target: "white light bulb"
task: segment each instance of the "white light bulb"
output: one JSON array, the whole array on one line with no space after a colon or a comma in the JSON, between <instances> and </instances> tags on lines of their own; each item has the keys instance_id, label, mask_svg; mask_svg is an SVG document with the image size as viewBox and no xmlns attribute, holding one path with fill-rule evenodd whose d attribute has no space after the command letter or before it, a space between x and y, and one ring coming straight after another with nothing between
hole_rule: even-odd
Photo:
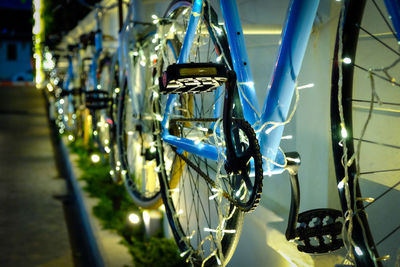
<instances>
[{"instance_id":1,"label":"white light bulb","mask_svg":"<svg viewBox=\"0 0 400 267\"><path fill-rule=\"evenodd\" d=\"M346 58L343 58L343 63L348 64L349 64L353 61L348 57L344 57Z\"/></svg>"},{"instance_id":2,"label":"white light bulb","mask_svg":"<svg viewBox=\"0 0 400 267\"><path fill-rule=\"evenodd\" d=\"M341 134L343 138L347 138L348 136L348 134L346 128L342 127L341 130Z\"/></svg>"},{"instance_id":3,"label":"white light bulb","mask_svg":"<svg viewBox=\"0 0 400 267\"><path fill-rule=\"evenodd\" d=\"M94 163L98 163L100 160L100 156L97 154L92 154L91 157L91 161Z\"/></svg>"},{"instance_id":4,"label":"white light bulb","mask_svg":"<svg viewBox=\"0 0 400 267\"><path fill-rule=\"evenodd\" d=\"M144 210L142 216L143 216L143 220L145 224L145 225L149 225L150 223L150 215L148 211Z\"/></svg>"},{"instance_id":5,"label":"white light bulb","mask_svg":"<svg viewBox=\"0 0 400 267\"><path fill-rule=\"evenodd\" d=\"M138 224L140 220L139 216L137 214L133 213L129 214L128 218L131 223L134 224Z\"/></svg>"},{"instance_id":6,"label":"white light bulb","mask_svg":"<svg viewBox=\"0 0 400 267\"><path fill-rule=\"evenodd\" d=\"M362 256L363 254L362 249L361 251L360 247L357 246L356 245L354 249L357 255Z\"/></svg>"}]
</instances>

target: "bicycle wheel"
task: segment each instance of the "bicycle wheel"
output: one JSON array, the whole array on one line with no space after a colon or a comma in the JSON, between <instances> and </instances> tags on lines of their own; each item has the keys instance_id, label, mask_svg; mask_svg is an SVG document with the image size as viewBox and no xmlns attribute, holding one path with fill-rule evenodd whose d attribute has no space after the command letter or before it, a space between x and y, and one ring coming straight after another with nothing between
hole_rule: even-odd
<instances>
[{"instance_id":1,"label":"bicycle wheel","mask_svg":"<svg viewBox=\"0 0 400 267\"><path fill-rule=\"evenodd\" d=\"M98 144L99 148L102 153L110 153L110 123L109 118L110 112L112 107L109 107L110 103L108 100L110 95L111 96L110 92L112 80L110 75L112 75L111 70L111 58L107 55L99 62L101 62L99 67L101 71L99 89L107 93L107 100L103 103L108 105L107 107L96 111L97 122L96 127L98 134Z\"/></svg>"},{"instance_id":2,"label":"bicycle wheel","mask_svg":"<svg viewBox=\"0 0 400 267\"><path fill-rule=\"evenodd\" d=\"M400 202L399 186L400 182L400 158L396 156L400 147L398 143L398 134L400 122L398 115L398 109L400 96L399 83L400 59L399 46L383 1L344 1L339 22L335 48L332 75L331 110L332 136L333 152L340 199L346 224L344 235L349 253L349 259L355 262L357 266L393 266L399 246L400 233L399 229L400 216L393 211ZM382 218L387 218L390 214L391 220L385 219L385 224L382 228ZM383 262L388 254L392 258Z\"/></svg>"},{"instance_id":3,"label":"bicycle wheel","mask_svg":"<svg viewBox=\"0 0 400 267\"><path fill-rule=\"evenodd\" d=\"M76 119L76 109L74 95L73 97L72 93L68 93L68 94L59 99L59 101L60 107L58 111L61 116L62 127L69 133L71 134L75 134L77 128Z\"/></svg>"},{"instance_id":4,"label":"bicycle wheel","mask_svg":"<svg viewBox=\"0 0 400 267\"><path fill-rule=\"evenodd\" d=\"M116 61L116 57L118 56L118 50L114 55L111 67L112 72L110 74L111 79L110 84L108 88L109 96L111 96L111 102L109 107L106 111L106 116L105 120L108 126L106 128L108 132L109 139L108 150L106 148L106 152L108 151L109 155L110 171L110 175L114 182L119 183L122 181L121 172L121 166L117 138L118 111L119 100L120 96L119 75L119 65Z\"/></svg>"},{"instance_id":5,"label":"bicycle wheel","mask_svg":"<svg viewBox=\"0 0 400 267\"><path fill-rule=\"evenodd\" d=\"M156 156L157 150L154 135L154 128L153 109L151 102L152 91L151 87L154 77L153 71L154 67L150 55L150 51L155 49L150 37L136 44L138 56L133 59L134 63L134 69L132 73L134 80L132 89L126 83L121 93L121 98L119 108L118 133L119 137L119 150L122 169L121 173L128 192L137 205L141 207L151 209L158 208L162 203L160 192L160 186L157 173L157 165Z\"/></svg>"},{"instance_id":6,"label":"bicycle wheel","mask_svg":"<svg viewBox=\"0 0 400 267\"><path fill-rule=\"evenodd\" d=\"M184 257L194 266L215 266L219 264L226 265L231 258L239 240L242 227L244 213L230 201L221 195L221 190L233 194L234 190L228 190L231 185L224 169L224 155L217 161L210 160L190 153L180 151L174 147L168 145L159 138L158 142L160 155L158 159L161 167L159 175L166 212L173 235ZM220 109L223 102L223 90L220 88L213 92L193 94L182 94L176 98L173 109L169 115L169 133L173 135L224 147L221 123L218 119L223 115L213 111ZM200 22L196 32L188 62L230 62L229 51L223 28L217 24L216 13L206 4L203 10ZM173 1L169 7L163 19L168 22L169 31L164 34L168 37L161 42L160 63L160 73L176 61L184 36L191 12L192 3L188 1ZM167 96L160 96L159 103L156 107L159 114L164 111ZM213 32L218 30L218 35Z\"/></svg>"}]
</instances>

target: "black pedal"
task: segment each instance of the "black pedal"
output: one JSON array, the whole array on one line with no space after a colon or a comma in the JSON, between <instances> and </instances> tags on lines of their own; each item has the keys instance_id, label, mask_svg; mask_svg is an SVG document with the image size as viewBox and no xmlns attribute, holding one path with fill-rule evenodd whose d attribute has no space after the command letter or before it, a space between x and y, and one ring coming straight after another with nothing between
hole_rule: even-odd
<instances>
[{"instance_id":1,"label":"black pedal","mask_svg":"<svg viewBox=\"0 0 400 267\"><path fill-rule=\"evenodd\" d=\"M79 88L75 88L71 89L62 89L61 94L60 92L60 97L69 96L67 95L72 95L77 96L75 95L80 95L81 91L81 89Z\"/></svg>"},{"instance_id":2,"label":"black pedal","mask_svg":"<svg viewBox=\"0 0 400 267\"><path fill-rule=\"evenodd\" d=\"M86 94L85 101L86 107L91 110L95 110L104 109L108 108L110 105L111 99L110 99L107 91L101 90L93 90L91 91L86 91L85 94Z\"/></svg>"},{"instance_id":3,"label":"black pedal","mask_svg":"<svg viewBox=\"0 0 400 267\"><path fill-rule=\"evenodd\" d=\"M177 64L169 65L162 75L159 79L160 93L165 94L173 94L192 93L209 92L220 86L227 81L227 70L224 64L206 63L186 63L184 64Z\"/></svg>"},{"instance_id":4,"label":"black pedal","mask_svg":"<svg viewBox=\"0 0 400 267\"><path fill-rule=\"evenodd\" d=\"M334 209L315 209L298 214L298 223L299 225L296 229L296 241L298 241L298 250L307 253L325 253L340 249L343 245L343 240L337 237L341 234L343 223L339 220L342 216L342 212Z\"/></svg>"}]
</instances>

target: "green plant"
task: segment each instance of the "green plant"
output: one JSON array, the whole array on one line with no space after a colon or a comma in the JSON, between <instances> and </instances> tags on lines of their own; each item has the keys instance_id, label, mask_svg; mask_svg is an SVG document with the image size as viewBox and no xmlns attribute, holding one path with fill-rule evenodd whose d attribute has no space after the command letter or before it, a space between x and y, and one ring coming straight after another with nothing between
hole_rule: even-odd
<instances>
[{"instance_id":1,"label":"green plant","mask_svg":"<svg viewBox=\"0 0 400 267\"><path fill-rule=\"evenodd\" d=\"M187 265L184 259L180 257L174 241L166 238L162 238L152 237L148 241L142 242L132 238L131 243L128 247L131 253L134 257L135 267L157 267L161 266L166 267L170 267L187 266Z\"/></svg>"},{"instance_id":2,"label":"green plant","mask_svg":"<svg viewBox=\"0 0 400 267\"><path fill-rule=\"evenodd\" d=\"M145 233L144 225L141 223L134 225L129 223L127 217L132 211L140 215L140 209L132 202L123 185L117 184L113 182L109 174L110 170L106 160L95 163L91 161L89 151L98 153L94 146L85 147L81 138L69 144L70 151L78 155L77 165L82 171L81 179L86 182L85 190L93 197L99 199L98 203L94 206L93 211L96 217L100 218L103 228L113 230L123 237L122 243L127 246L129 251L132 256L134 266L138 267L143 266L150 267L155 266L187 266L183 258L180 257L177 246L174 241L163 237L163 232L159 232L156 237L146 238Z\"/></svg>"}]
</instances>

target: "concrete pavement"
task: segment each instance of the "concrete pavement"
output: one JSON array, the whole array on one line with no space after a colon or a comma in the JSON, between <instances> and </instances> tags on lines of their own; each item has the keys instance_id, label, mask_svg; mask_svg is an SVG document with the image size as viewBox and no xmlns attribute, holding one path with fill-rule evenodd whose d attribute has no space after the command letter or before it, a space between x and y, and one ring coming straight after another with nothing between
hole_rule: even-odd
<instances>
[{"instance_id":1,"label":"concrete pavement","mask_svg":"<svg viewBox=\"0 0 400 267\"><path fill-rule=\"evenodd\" d=\"M56 198L66 194L66 183L64 179L59 178L50 137L50 133L44 101L40 91L32 87L21 86L13 87L2 86L0 90L0 266L73 266L72 252L69 240L67 227L64 216L63 204Z\"/></svg>"}]
</instances>

